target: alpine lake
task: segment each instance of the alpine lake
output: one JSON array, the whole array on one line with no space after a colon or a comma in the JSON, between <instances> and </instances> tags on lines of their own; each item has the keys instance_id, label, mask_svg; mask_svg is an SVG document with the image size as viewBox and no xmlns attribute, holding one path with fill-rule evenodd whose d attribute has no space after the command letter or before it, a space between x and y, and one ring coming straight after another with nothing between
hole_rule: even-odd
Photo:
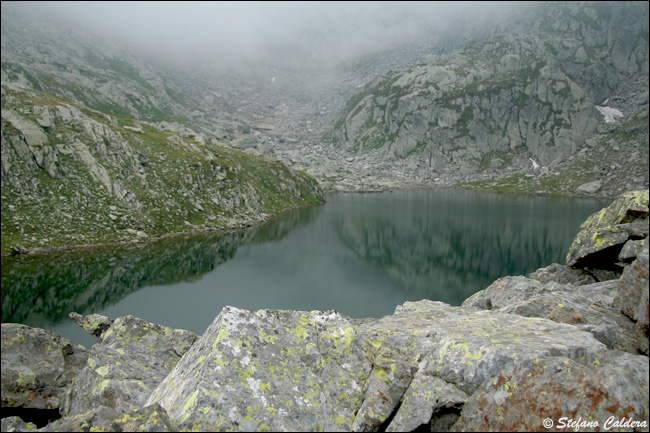
<instances>
[{"instance_id":1,"label":"alpine lake","mask_svg":"<svg viewBox=\"0 0 650 433\"><path fill-rule=\"evenodd\" d=\"M292 210L276 215L266 223L243 230L174 236L153 242L106 247L82 248L52 253L3 257L1 274L2 322L14 322L50 330L89 348L96 341L68 318L68 313L99 314L114 318L131 315L162 325L202 334L225 305L246 309L336 310L353 318L380 317L393 313L396 306L408 301L430 299L456 305L502 276L527 274L556 262L562 264L581 223L591 214L608 205L612 200L503 194L453 189L425 189L378 193L347 193L328 196L325 204Z\"/></svg>"}]
</instances>

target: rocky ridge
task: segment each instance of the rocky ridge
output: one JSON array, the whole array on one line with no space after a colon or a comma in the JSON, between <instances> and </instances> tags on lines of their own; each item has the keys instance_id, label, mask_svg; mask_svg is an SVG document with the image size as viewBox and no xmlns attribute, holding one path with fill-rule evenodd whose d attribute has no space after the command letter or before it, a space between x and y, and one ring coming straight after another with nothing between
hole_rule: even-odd
<instances>
[{"instance_id":1,"label":"rocky ridge","mask_svg":"<svg viewBox=\"0 0 650 433\"><path fill-rule=\"evenodd\" d=\"M648 430L648 190L626 194L584 223L568 255L566 265L555 264L524 277L505 277L466 300L460 308L426 300L398 305L394 314L380 319L351 319L334 311L249 311L226 306L202 336L149 323L130 316L113 320L103 316L71 316L99 341L89 350L72 345L46 331L14 324L2 324L2 407L48 407L58 409L64 417L42 426L38 431L170 431L174 430L235 431L414 431L423 428L439 431L542 430L548 417L560 426L563 417L599 423L592 430L616 423L623 432ZM76 377L64 376L56 392L49 387L51 364L42 359L54 359L63 368L61 351L67 355ZM29 431L37 428L17 417L3 418L3 431ZM36 349L33 341L63 341Z\"/></svg>"}]
</instances>

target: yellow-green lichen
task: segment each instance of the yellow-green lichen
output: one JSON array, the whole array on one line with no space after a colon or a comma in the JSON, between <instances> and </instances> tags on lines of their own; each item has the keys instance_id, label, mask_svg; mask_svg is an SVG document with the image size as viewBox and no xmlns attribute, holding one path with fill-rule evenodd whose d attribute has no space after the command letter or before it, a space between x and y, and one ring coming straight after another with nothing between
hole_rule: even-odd
<instances>
[{"instance_id":1,"label":"yellow-green lichen","mask_svg":"<svg viewBox=\"0 0 650 433\"><path fill-rule=\"evenodd\" d=\"M189 417L189 415L188 410L194 405L197 395L198 397L199 390L196 390L188 399L183 407L182 411L185 412L184 418L183 421Z\"/></svg>"},{"instance_id":2,"label":"yellow-green lichen","mask_svg":"<svg viewBox=\"0 0 650 433\"><path fill-rule=\"evenodd\" d=\"M445 357L448 353L456 352L460 352L463 354L462 359L464 361L469 365L473 365L473 361L477 361L483 358L483 354L479 351L472 352L469 348L468 343L457 343L453 340L445 342L445 343L439 352L439 360L443 361Z\"/></svg>"},{"instance_id":3,"label":"yellow-green lichen","mask_svg":"<svg viewBox=\"0 0 650 433\"><path fill-rule=\"evenodd\" d=\"M102 394L108 386L110 384L110 380L103 380L100 382L98 394Z\"/></svg>"},{"instance_id":4,"label":"yellow-green lichen","mask_svg":"<svg viewBox=\"0 0 650 433\"><path fill-rule=\"evenodd\" d=\"M36 383L36 375L32 372L26 373L20 372L19 375L17 382L19 386L21 386L32 385Z\"/></svg>"},{"instance_id":5,"label":"yellow-green lichen","mask_svg":"<svg viewBox=\"0 0 650 433\"><path fill-rule=\"evenodd\" d=\"M296 328L289 332L298 338L297 339L297 343L301 343L302 342L309 337L309 334L307 330L303 327L299 325Z\"/></svg>"},{"instance_id":6,"label":"yellow-green lichen","mask_svg":"<svg viewBox=\"0 0 650 433\"><path fill-rule=\"evenodd\" d=\"M227 330L222 328L223 329L220 329L217 335L213 344L213 349L216 349L217 344L221 341L227 338L228 338L228 334L229 334Z\"/></svg>"}]
</instances>

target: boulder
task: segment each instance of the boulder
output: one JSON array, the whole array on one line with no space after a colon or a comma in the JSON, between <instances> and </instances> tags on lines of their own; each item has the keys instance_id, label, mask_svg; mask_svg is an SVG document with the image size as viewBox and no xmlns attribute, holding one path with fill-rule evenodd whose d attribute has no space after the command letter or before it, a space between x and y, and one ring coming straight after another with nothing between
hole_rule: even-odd
<instances>
[{"instance_id":1,"label":"boulder","mask_svg":"<svg viewBox=\"0 0 650 433\"><path fill-rule=\"evenodd\" d=\"M543 284L538 281L521 277L502 277L487 288L473 295L461 304L465 307L472 307L524 316L545 318L555 322L575 325L580 329L592 333L596 339L611 349L622 350L638 354L635 333L635 325L631 320L620 313L619 309L614 307L614 298L619 294L619 281L615 280L576 286L569 284L563 284L553 281Z\"/></svg>"},{"instance_id":2,"label":"boulder","mask_svg":"<svg viewBox=\"0 0 650 433\"><path fill-rule=\"evenodd\" d=\"M59 409L71 383L84 366L88 357L88 351L81 346L73 344L71 341L51 332L19 324L3 323L1 339L1 381L2 407L15 407L39 409Z\"/></svg>"},{"instance_id":3,"label":"boulder","mask_svg":"<svg viewBox=\"0 0 650 433\"><path fill-rule=\"evenodd\" d=\"M580 232L576 235L567 255L566 262L568 266L579 268L593 268L609 270L614 269L624 245L630 240L641 240L648 236L649 231L648 216L648 190L625 193L609 206L590 216L581 226Z\"/></svg>"},{"instance_id":4,"label":"boulder","mask_svg":"<svg viewBox=\"0 0 650 433\"><path fill-rule=\"evenodd\" d=\"M584 236L580 241L579 245L574 242L570 250L567 259L567 264L571 266L585 268L589 267L606 270L613 269L624 245L630 240L638 239L642 239L648 236L649 231L648 222L637 222L593 229L589 231L587 236Z\"/></svg>"},{"instance_id":5,"label":"boulder","mask_svg":"<svg viewBox=\"0 0 650 433\"><path fill-rule=\"evenodd\" d=\"M640 240L630 240L626 242L619 254L618 259L622 262L630 262L634 260L639 254L648 254L648 250L649 246L648 237L644 239Z\"/></svg>"},{"instance_id":6,"label":"boulder","mask_svg":"<svg viewBox=\"0 0 650 433\"><path fill-rule=\"evenodd\" d=\"M541 283L547 283L552 281L563 284L583 285L597 282L597 280L589 273L581 269L577 269L564 265L555 263L543 268L541 268L528 275L528 278L535 280Z\"/></svg>"},{"instance_id":7,"label":"boulder","mask_svg":"<svg viewBox=\"0 0 650 433\"><path fill-rule=\"evenodd\" d=\"M576 190L578 192L588 194L593 194L597 192L602 188L602 184L600 181L596 180L591 182L585 183L577 187Z\"/></svg>"},{"instance_id":8,"label":"boulder","mask_svg":"<svg viewBox=\"0 0 650 433\"><path fill-rule=\"evenodd\" d=\"M616 308L636 323L635 332L638 348L643 353L648 354L649 321L648 316L649 306L648 302L649 296L649 282L648 278L649 272L649 256L646 254L640 254L632 264L627 267L619 281L618 295L614 298L614 307Z\"/></svg>"},{"instance_id":9,"label":"boulder","mask_svg":"<svg viewBox=\"0 0 650 433\"><path fill-rule=\"evenodd\" d=\"M130 316L117 318L110 328L104 332L101 342L93 346L85 366L71 388L62 413L67 416L83 414L99 406L111 407L119 412L127 412L144 406L145 401L151 392L165 377L194 342L198 336L190 332L161 326Z\"/></svg>"},{"instance_id":10,"label":"boulder","mask_svg":"<svg viewBox=\"0 0 650 433\"><path fill-rule=\"evenodd\" d=\"M100 343L105 333L113 324L113 320L105 316L95 314L84 316L75 312L69 314L70 319L72 320L85 330Z\"/></svg>"},{"instance_id":11,"label":"boulder","mask_svg":"<svg viewBox=\"0 0 650 433\"><path fill-rule=\"evenodd\" d=\"M12 416L8 417L2 418L1 423L1 432L15 432L36 431L38 426L30 422L26 422L22 420L19 416Z\"/></svg>"},{"instance_id":12,"label":"boulder","mask_svg":"<svg viewBox=\"0 0 650 433\"><path fill-rule=\"evenodd\" d=\"M309 431L319 429L330 431L349 431L362 402L365 385L373 368L367 347L347 318L335 312L308 312L263 310L252 312L226 306L202 336L151 395L145 404L159 403L181 430L197 425L217 430L234 430Z\"/></svg>"},{"instance_id":13,"label":"boulder","mask_svg":"<svg viewBox=\"0 0 650 433\"><path fill-rule=\"evenodd\" d=\"M585 429L599 431L611 429L613 424L608 427L604 424L611 416L613 421L623 422L629 420L646 424L637 426L634 430L647 430L649 412L647 402L649 389L648 382L648 357L615 351L606 351L598 354L570 359L559 357L539 359L523 364L507 366L488 380L471 396L463 407L459 421L452 427L452 431L544 431L549 430L548 419L554 422L553 429L560 429L564 418L576 421L595 422L599 425L583 426L580 431Z\"/></svg>"},{"instance_id":14,"label":"boulder","mask_svg":"<svg viewBox=\"0 0 650 433\"><path fill-rule=\"evenodd\" d=\"M38 431L45 432L70 431L82 431L86 432L99 431L134 432L168 432L179 431L170 421L164 409L157 405L154 405L132 410L126 413L121 413L110 407L102 406L95 408L87 413L66 417L51 423Z\"/></svg>"},{"instance_id":15,"label":"boulder","mask_svg":"<svg viewBox=\"0 0 650 433\"><path fill-rule=\"evenodd\" d=\"M408 356L408 360L417 365L417 374L431 374L442 379L468 394L472 393L488 378L507 364L517 364L527 359L551 356L565 356L572 357L589 352L597 352L607 349L590 334L578 330L573 326L557 323L544 319L530 318L490 311L477 311L473 309L453 307L443 303L423 300L418 302L408 302L398 307L394 315L359 325L360 334L366 334L372 343L384 347L398 347Z\"/></svg>"}]
</instances>

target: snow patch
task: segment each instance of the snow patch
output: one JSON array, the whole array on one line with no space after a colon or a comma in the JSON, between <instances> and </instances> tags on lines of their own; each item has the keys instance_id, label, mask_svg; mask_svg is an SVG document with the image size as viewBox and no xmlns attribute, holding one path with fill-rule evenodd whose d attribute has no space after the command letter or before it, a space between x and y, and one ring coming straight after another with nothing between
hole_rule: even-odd
<instances>
[{"instance_id":1,"label":"snow patch","mask_svg":"<svg viewBox=\"0 0 650 433\"><path fill-rule=\"evenodd\" d=\"M623 113L619 110L615 108L604 106L596 106L596 108L602 113L605 118L605 122L608 123L613 123L615 122L617 117L623 117Z\"/></svg>"}]
</instances>

